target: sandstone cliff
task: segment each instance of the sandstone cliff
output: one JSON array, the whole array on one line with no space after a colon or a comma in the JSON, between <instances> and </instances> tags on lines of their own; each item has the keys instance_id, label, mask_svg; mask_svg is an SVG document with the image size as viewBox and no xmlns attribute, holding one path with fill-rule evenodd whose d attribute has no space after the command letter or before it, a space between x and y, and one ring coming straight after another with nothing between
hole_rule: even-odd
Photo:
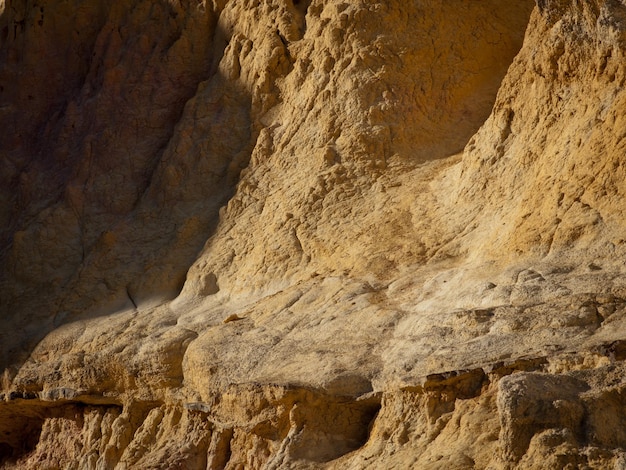
<instances>
[{"instance_id":1,"label":"sandstone cliff","mask_svg":"<svg viewBox=\"0 0 626 470\"><path fill-rule=\"evenodd\" d=\"M625 118L626 6L618 0L415 1L377 0L50 1L2 0L0 4L0 366L3 370L0 409L0 468L448 468L626 468L626 319Z\"/></svg>"}]
</instances>

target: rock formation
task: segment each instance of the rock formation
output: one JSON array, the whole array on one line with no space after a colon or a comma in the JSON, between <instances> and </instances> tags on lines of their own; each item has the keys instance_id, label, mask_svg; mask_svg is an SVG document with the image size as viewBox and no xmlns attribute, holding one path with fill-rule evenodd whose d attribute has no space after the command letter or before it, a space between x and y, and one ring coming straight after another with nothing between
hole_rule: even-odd
<instances>
[{"instance_id":1,"label":"rock formation","mask_svg":"<svg viewBox=\"0 0 626 470\"><path fill-rule=\"evenodd\" d=\"M503 469L626 468L626 284L625 151L626 4L617 0L458 0L354 0L43 1L0 0L0 424L0 469L95 468Z\"/></svg>"}]
</instances>

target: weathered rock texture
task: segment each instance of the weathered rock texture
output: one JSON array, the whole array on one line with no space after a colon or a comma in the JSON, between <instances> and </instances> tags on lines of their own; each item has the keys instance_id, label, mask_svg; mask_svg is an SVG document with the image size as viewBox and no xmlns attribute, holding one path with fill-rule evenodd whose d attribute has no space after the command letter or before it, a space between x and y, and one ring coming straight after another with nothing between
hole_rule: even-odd
<instances>
[{"instance_id":1,"label":"weathered rock texture","mask_svg":"<svg viewBox=\"0 0 626 470\"><path fill-rule=\"evenodd\" d=\"M625 154L626 5L616 0L530 0L388 1L362 0L64 1L0 1L0 365L3 370L0 409L0 468L268 468L349 468L501 469L626 468L626 281Z\"/></svg>"}]
</instances>

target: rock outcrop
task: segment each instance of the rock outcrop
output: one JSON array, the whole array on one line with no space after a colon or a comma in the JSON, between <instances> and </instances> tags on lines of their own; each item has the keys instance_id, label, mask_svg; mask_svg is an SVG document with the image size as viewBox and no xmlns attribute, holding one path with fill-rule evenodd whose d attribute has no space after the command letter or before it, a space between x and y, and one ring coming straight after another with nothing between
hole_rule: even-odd
<instances>
[{"instance_id":1,"label":"rock outcrop","mask_svg":"<svg viewBox=\"0 0 626 470\"><path fill-rule=\"evenodd\" d=\"M625 166L623 115L626 39L626 6L617 0L416 1L254 0L37 2L0 0L0 366L3 370L0 407L0 468L337 468L481 468L499 469L626 468L626 393Z\"/></svg>"}]
</instances>

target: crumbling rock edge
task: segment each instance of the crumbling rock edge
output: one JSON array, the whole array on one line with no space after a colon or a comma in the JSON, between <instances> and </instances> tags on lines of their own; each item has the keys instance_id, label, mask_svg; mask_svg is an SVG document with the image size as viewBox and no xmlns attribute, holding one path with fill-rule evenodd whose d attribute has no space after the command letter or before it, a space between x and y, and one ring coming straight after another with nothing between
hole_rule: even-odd
<instances>
[{"instance_id":1,"label":"crumbling rock edge","mask_svg":"<svg viewBox=\"0 0 626 470\"><path fill-rule=\"evenodd\" d=\"M209 402L182 402L173 397L167 402L87 395L75 390L55 389L38 394L8 393L0 404L0 431L3 468L36 468L40 464L61 468L171 468L178 465L187 468L376 468L399 465L412 455L414 465L432 468L453 464L454 468L525 468L540 458L545 468L567 467L619 468L626 456L620 449L626 444L626 435L617 427L608 432L605 424L623 420L626 363L626 342L621 341L599 346L594 351L562 353L559 357L536 357L492 364L483 368L430 374L409 387L368 393L359 397L337 396L295 385L245 384L229 386ZM429 448L430 444L451 446L448 455L433 455Z\"/></svg>"}]
</instances>

